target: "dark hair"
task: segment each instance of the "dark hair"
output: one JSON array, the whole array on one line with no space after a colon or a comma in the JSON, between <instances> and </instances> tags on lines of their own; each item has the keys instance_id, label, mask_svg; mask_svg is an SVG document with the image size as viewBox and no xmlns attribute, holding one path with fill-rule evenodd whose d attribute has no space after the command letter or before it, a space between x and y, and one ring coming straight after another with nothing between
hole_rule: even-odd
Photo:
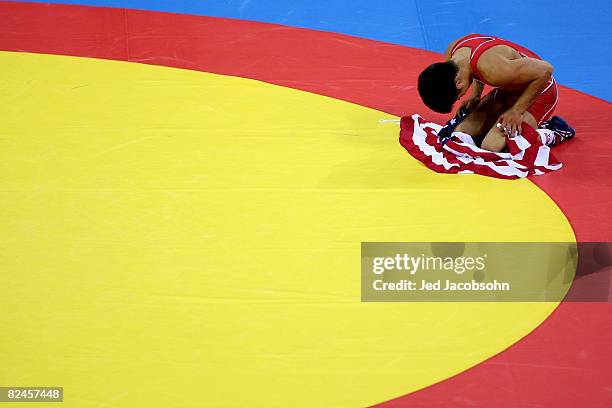
<instances>
[{"instance_id":1,"label":"dark hair","mask_svg":"<svg viewBox=\"0 0 612 408\"><path fill-rule=\"evenodd\" d=\"M459 96L459 91L456 87L455 80L458 69L457 64L452 61L446 61L432 64L425 69L418 77L418 90L421 97L426 106L436 112L443 113L449 113L452 109L453 105L457 100Z\"/></svg>"}]
</instances>

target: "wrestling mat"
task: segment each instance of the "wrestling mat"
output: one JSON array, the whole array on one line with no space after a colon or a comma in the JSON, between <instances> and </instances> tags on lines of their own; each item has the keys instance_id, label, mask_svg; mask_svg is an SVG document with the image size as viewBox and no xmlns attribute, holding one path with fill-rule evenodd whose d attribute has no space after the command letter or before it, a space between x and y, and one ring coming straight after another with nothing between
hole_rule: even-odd
<instances>
[{"instance_id":1,"label":"wrestling mat","mask_svg":"<svg viewBox=\"0 0 612 408\"><path fill-rule=\"evenodd\" d=\"M471 175L443 175L427 169L399 146L397 127L378 121L420 112L441 123L447 118L424 110L414 86L421 68L439 59L422 10L409 10L401 31L386 32L384 20L359 29L345 21L369 21L359 10L386 15L383 6L326 6L321 2L288 6L261 2L82 1L63 4L0 2L0 58L3 107L0 111L0 268L3 282L0 288L0 386L62 386L65 407L426 407L608 407L612 405L610 303L361 303L360 298L360 242L459 241L542 242L609 241L612 156L611 132L600 124L612 119L607 83L597 97L563 86L557 111L578 130L576 139L554 149L565 165L561 171L532 179L503 180ZM576 66L560 64L559 82Z\"/></svg>"}]
</instances>

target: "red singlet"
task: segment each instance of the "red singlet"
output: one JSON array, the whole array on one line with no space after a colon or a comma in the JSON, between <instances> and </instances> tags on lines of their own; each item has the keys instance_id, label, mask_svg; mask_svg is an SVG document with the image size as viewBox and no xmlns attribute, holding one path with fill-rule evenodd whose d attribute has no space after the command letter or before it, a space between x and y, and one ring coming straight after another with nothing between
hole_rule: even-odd
<instances>
[{"instance_id":1,"label":"red singlet","mask_svg":"<svg viewBox=\"0 0 612 408\"><path fill-rule=\"evenodd\" d=\"M451 52L451 58L457 49L468 46L471 50L470 57L470 64L473 74L479 81L492 86L483 79L477 67L478 60L483 53L490 48L497 45L506 45L516 50L523 57L529 57L537 59L541 59L537 54L524 47L506 40L501 39L497 37L478 34L470 34L457 41ZM552 76L547 86L541 93L527 110L531 113L539 124L550 116L553 112L558 100L557 84ZM513 91L503 90L497 88L492 92L504 91L510 93L514 93Z\"/></svg>"}]
</instances>

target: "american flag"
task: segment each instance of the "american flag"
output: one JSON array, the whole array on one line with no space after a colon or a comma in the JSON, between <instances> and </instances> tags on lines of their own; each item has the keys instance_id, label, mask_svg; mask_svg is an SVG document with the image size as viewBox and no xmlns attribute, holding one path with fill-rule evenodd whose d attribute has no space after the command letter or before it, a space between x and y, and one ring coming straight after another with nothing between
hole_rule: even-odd
<instances>
[{"instance_id":1,"label":"american flag","mask_svg":"<svg viewBox=\"0 0 612 408\"><path fill-rule=\"evenodd\" d=\"M561 168L562 164L554 157L549 147L543 144L537 131L525 123L522 126L522 134L507 140L507 151L498 153L484 150L476 146L471 136L460 132L453 132L451 136L445 140L438 138L438 132L444 127L438 124L426 121L418 114L401 118L400 125L400 144L415 158L434 171L442 173L473 173L498 178L511 179L522 178L532 175L541 175Z\"/></svg>"}]
</instances>

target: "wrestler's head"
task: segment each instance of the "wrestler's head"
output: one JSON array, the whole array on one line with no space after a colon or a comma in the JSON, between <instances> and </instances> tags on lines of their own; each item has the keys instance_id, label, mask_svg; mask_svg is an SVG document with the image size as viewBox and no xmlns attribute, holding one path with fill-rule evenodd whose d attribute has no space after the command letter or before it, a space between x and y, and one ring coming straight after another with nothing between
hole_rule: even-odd
<instances>
[{"instance_id":1,"label":"wrestler's head","mask_svg":"<svg viewBox=\"0 0 612 408\"><path fill-rule=\"evenodd\" d=\"M436 112L443 113L447 113L451 112L454 103L467 92L471 82L469 76L463 75L458 66L453 60L444 62L436 63L429 66L419 75L418 82L418 91L425 105Z\"/></svg>"}]
</instances>

